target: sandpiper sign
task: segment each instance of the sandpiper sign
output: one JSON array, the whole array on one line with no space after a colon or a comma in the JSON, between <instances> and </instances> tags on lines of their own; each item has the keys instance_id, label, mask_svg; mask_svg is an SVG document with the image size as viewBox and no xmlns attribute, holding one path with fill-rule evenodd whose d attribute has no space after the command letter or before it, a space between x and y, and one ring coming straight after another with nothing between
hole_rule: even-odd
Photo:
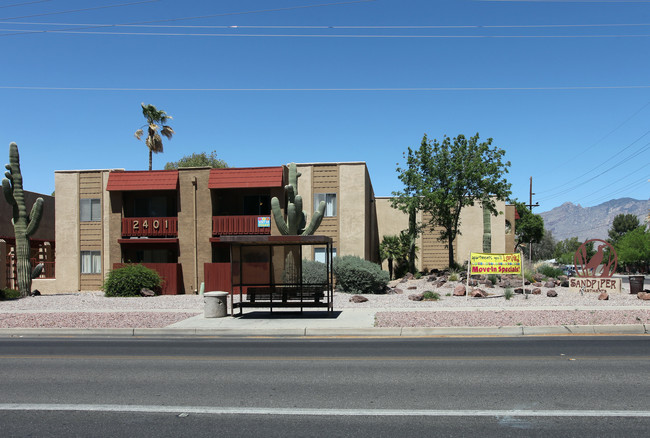
<instances>
[{"instance_id":1,"label":"sandpiper sign","mask_svg":"<svg viewBox=\"0 0 650 438\"><path fill-rule=\"evenodd\" d=\"M621 292L621 278L612 278L617 266L617 255L613 246L609 243L603 240L597 239L588 240L579 247L574 256L574 263L577 276L569 279L569 287L571 290L585 292ZM592 241L596 248L595 253L589 258L587 252L587 247Z\"/></svg>"}]
</instances>

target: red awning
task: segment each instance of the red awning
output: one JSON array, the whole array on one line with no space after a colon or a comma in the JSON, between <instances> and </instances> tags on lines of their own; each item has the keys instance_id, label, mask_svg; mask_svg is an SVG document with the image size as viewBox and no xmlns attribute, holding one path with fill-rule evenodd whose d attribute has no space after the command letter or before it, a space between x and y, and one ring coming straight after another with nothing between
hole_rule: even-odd
<instances>
[{"instance_id":1,"label":"red awning","mask_svg":"<svg viewBox=\"0 0 650 438\"><path fill-rule=\"evenodd\" d=\"M283 187L283 166L276 167L233 168L221 169L213 169L210 171L209 184L209 189L245 188Z\"/></svg>"},{"instance_id":2,"label":"red awning","mask_svg":"<svg viewBox=\"0 0 650 438\"><path fill-rule=\"evenodd\" d=\"M134 191L157 190L177 190L178 186L178 170L161 170L159 171L114 171L109 173L108 181L106 191Z\"/></svg>"},{"instance_id":3,"label":"red awning","mask_svg":"<svg viewBox=\"0 0 650 438\"><path fill-rule=\"evenodd\" d=\"M179 240L178 238L141 238L131 239L125 238L127 239L118 239L118 243L123 244L178 244Z\"/></svg>"}]
</instances>

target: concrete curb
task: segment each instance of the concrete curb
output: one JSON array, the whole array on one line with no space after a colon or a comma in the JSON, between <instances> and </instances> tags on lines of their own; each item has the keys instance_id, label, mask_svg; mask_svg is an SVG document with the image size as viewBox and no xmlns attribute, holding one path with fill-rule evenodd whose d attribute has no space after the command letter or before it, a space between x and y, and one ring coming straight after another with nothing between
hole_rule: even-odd
<instances>
[{"instance_id":1,"label":"concrete curb","mask_svg":"<svg viewBox=\"0 0 650 438\"><path fill-rule=\"evenodd\" d=\"M561 335L650 335L650 325L637 325L596 325L574 326L533 326L529 327L519 326L495 327L444 327L362 328L285 328L269 329L201 328L98 328L94 329L46 328L8 328L0 329L0 337L117 337L121 338L136 337L345 337L425 337L468 336L473 337L488 336L511 337Z\"/></svg>"}]
</instances>

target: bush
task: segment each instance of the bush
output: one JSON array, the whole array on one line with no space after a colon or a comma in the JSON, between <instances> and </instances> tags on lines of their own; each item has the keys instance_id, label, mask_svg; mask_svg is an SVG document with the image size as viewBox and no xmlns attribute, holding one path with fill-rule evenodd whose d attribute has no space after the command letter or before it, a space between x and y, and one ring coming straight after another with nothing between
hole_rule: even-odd
<instances>
[{"instance_id":1,"label":"bush","mask_svg":"<svg viewBox=\"0 0 650 438\"><path fill-rule=\"evenodd\" d=\"M140 292L143 287L159 293L160 288L162 281L157 272L138 264L132 264L110 271L106 280L104 283L103 288L107 297L123 297L140 296Z\"/></svg>"},{"instance_id":2,"label":"bush","mask_svg":"<svg viewBox=\"0 0 650 438\"><path fill-rule=\"evenodd\" d=\"M458 281L459 279L459 273L456 271L450 271L448 279L450 281Z\"/></svg>"},{"instance_id":3,"label":"bush","mask_svg":"<svg viewBox=\"0 0 650 438\"><path fill-rule=\"evenodd\" d=\"M20 297L20 293L18 290L8 289L0 289L0 301L8 300L12 300L19 299Z\"/></svg>"},{"instance_id":4,"label":"bush","mask_svg":"<svg viewBox=\"0 0 650 438\"><path fill-rule=\"evenodd\" d=\"M302 280L303 284L327 284L327 268L326 264L318 261L302 260Z\"/></svg>"},{"instance_id":5,"label":"bush","mask_svg":"<svg viewBox=\"0 0 650 438\"><path fill-rule=\"evenodd\" d=\"M504 296L506 300L510 300L514 296L514 292L513 289L508 287L508 288L505 289Z\"/></svg>"},{"instance_id":6,"label":"bush","mask_svg":"<svg viewBox=\"0 0 650 438\"><path fill-rule=\"evenodd\" d=\"M343 256L334 258L333 268L337 286L343 292L367 294L373 294L384 293L387 284L389 280L389 274L381 269L379 265L362 259L356 256Z\"/></svg>"},{"instance_id":7,"label":"bush","mask_svg":"<svg viewBox=\"0 0 650 438\"><path fill-rule=\"evenodd\" d=\"M537 269L539 273L548 278L558 278L559 276L563 275L563 270L559 268L556 268L552 266L547 264L540 265Z\"/></svg>"},{"instance_id":8,"label":"bush","mask_svg":"<svg viewBox=\"0 0 650 438\"><path fill-rule=\"evenodd\" d=\"M436 292L431 291L427 291L422 294L424 300L429 300L436 301L440 300L440 294Z\"/></svg>"},{"instance_id":9,"label":"bush","mask_svg":"<svg viewBox=\"0 0 650 438\"><path fill-rule=\"evenodd\" d=\"M491 281L493 285L497 285L499 282L499 277L495 274L489 274L487 278L487 279Z\"/></svg>"}]
</instances>

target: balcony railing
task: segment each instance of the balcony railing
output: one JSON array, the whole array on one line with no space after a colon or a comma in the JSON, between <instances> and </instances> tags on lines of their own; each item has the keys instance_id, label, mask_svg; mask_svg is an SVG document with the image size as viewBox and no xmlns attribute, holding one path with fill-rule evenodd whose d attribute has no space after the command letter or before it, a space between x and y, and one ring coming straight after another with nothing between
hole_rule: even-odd
<instances>
[{"instance_id":1,"label":"balcony railing","mask_svg":"<svg viewBox=\"0 0 650 438\"><path fill-rule=\"evenodd\" d=\"M178 222L177 217L135 217L133 218L122 218L122 237L178 237Z\"/></svg>"},{"instance_id":2,"label":"balcony railing","mask_svg":"<svg viewBox=\"0 0 650 438\"><path fill-rule=\"evenodd\" d=\"M271 229L270 224L271 216L245 215L239 215L237 216L213 216L213 235L271 235Z\"/></svg>"}]
</instances>

